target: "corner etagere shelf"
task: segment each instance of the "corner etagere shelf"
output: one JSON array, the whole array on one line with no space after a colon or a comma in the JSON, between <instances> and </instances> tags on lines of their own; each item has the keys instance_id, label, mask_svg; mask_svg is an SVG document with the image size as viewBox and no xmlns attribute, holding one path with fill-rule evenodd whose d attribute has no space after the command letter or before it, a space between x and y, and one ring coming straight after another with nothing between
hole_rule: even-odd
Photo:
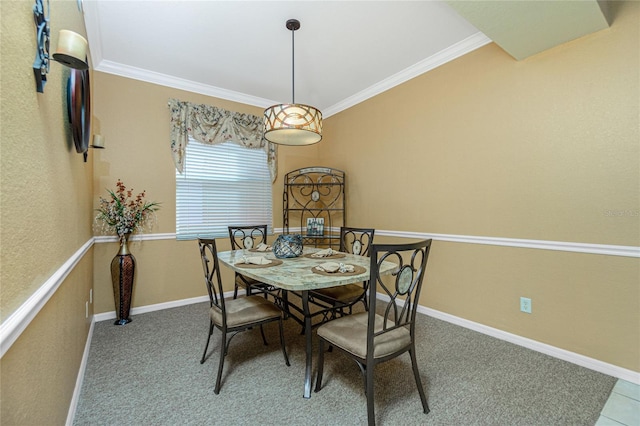
<instances>
[{"instance_id":1,"label":"corner etagere shelf","mask_svg":"<svg viewBox=\"0 0 640 426\"><path fill-rule=\"evenodd\" d=\"M330 247L335 249L339 248L339 231L341 226L345 226L345 175L343 171L324 167L308 167L295 170L286 174L284 180L283 209L283 225L285 233L300 233L303 237L303 244L318 247ZM322 226L318 223L322 221Z\"/></svg>"}]
</instances>

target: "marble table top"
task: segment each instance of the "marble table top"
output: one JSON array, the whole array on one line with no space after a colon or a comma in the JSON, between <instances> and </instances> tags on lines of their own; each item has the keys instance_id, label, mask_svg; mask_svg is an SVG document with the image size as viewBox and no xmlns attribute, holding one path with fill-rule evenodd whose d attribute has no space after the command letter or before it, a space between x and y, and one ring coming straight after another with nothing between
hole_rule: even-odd
<instances>
[{"instance_id":1,"label":"marble table top","mask_svg":"<svg viewBox=\"0 0 640 426\"><path fill-rule=\"evenodd\" d=\"M242 261L244 257L262 256L268 259L277 259L272 252L250 252L246 250L237 250L218 252L219 262L244 275L265 283L287 290L296 291L305 291L344 285L366 281L369 277L370 258L346 253L344 257L337 259L313 258L307 257L303 255L316 252L321 249L305 247L301 257L280 259L282 264L267 267L255 268L243 267L235 263ZM339 273L323 275L313 272L312 268L326 262L336 262L348 265L357 265L365 268L365 272L355 275L344 275ZM381 264L380 275L390 275L398 265L386 261Z\"/></svg>"}]
</instances>

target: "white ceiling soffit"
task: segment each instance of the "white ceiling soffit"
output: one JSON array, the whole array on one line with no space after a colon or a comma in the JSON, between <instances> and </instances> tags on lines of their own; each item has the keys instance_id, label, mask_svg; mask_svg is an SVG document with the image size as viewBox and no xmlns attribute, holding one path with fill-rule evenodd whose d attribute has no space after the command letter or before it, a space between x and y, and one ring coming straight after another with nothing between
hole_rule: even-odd
<instances>
[{"instance_id":1,"label":"white ceiling soffit","mask_svg":"<svg viewBox=\"0 0 640 426\"><path fill-rule=\"evenodd\" d=\"M594 0L512 1L469 1L447 0L448 4L517 60L521 60L561 44L609 27L607 16L607 3Z\"/></svg>"},{"instance_id":2,"label":"white ceiling soffit","mask_svg":"<svg viewBox=\"0 0 640 426\"><path fill-rule=\"evenodd\" d=\"M487 37L442 1L235 1L83 0L83 8L92 64L95 70L264 108L292 100L292 57L291 32L285 28L286 19L300 19L301 29L295 32L295 102L317 106L328 117L491 42Z\"/></svg>"}]
</instances>

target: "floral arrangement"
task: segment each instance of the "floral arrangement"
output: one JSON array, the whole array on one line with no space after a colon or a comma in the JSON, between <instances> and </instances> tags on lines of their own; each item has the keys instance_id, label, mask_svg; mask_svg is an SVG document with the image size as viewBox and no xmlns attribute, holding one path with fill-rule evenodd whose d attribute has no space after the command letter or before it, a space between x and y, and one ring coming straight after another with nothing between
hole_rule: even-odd
<instances>
[{"instance_id":1,"label":"floral arrangement","mask_svg":"<svg viewBox=\"0 0 640 426\"><path fill-rule=\"evenodd\" d=\"M133 199L133 189L127 189L123 182L118 179L116 191L108 190L111 198L107 199L100 197L100 206L96 211L98 212L95 218L95 222L100 224L99 228L104 233L111 233L115 231L122 242L126 235L137 231L141 231L146 227L152 227L156 220L155 212L159 209L159 203L145 201L146 191L140 193Z\"/></svg>"}]
</instances>

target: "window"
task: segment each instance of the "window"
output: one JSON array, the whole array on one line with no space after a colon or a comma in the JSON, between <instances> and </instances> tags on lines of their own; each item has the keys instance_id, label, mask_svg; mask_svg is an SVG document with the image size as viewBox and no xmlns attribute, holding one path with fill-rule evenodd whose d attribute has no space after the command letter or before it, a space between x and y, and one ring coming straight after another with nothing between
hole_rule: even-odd
<instances>
[{"instance_id":1,"label":"window","mask_svg":"<svg viewBox=\"0 0 640 426\"><path fill-rule=\"evenodd\" d=\"M212 145L203 144L190 137L185 152L185 159L183 173L176 172L176 231L178 240L186 240L190 239L228 237L228 225L240 225L267 224L270 234L272 230L272 185L265 151L261 149L250 149L231 142Z\"/></svg>"}]
</instances>

